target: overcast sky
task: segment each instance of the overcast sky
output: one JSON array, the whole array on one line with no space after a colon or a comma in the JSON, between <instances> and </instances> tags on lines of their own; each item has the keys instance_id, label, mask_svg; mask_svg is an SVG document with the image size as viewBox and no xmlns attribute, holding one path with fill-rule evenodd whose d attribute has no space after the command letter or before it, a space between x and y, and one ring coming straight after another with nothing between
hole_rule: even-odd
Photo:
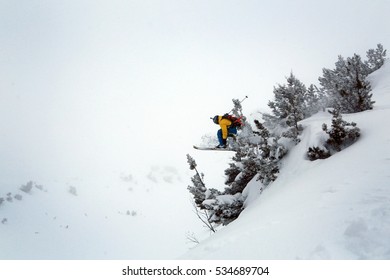
<instances>
[{"instance_id":1,"label":"overcast sky","mask_svg":"<svg viewBox=\"0 0 390 280\"><path fill-rule=\"evenodd\" d=\"M247 113L266 108L274 86L283 83L291 71L306 85L317 82L323 67L333 68L338 55L351 56L354 52L364 56L366 51L381 42L385 48L390 48L390 0L287 0L283 1L241 0L141 0L134 1L118 0L103 1L63 0L0 0L0 130L1 176L42 177L66 170L68 174L117 166L124 168L138 162L148 163L167 160L173 164L186 164L185 153L190 152L192 144L205 133L216 130L216 126L210 122L209 117L229 111L232 106L231 98L250 97L243 105Z\"/></svg>"}]
</instances>

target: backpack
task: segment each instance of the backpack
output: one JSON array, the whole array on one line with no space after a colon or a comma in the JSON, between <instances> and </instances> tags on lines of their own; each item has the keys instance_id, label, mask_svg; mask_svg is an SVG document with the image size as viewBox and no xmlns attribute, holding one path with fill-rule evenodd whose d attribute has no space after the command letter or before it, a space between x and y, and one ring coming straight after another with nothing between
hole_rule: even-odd
<instances>
[{"instance_id":1,"label":"backpack","mask_svg":"<svg viewBox=\"0 0 390 280\"><path fill-rule=\"evenodd\" d=\"M232 123L230 127L233 127L240 128L244 125L243 124L241 120L242 117L237 118L237 117L230 115L227 113L222 116L222 119L228 119Z\"/></svg>"}]
</instances>

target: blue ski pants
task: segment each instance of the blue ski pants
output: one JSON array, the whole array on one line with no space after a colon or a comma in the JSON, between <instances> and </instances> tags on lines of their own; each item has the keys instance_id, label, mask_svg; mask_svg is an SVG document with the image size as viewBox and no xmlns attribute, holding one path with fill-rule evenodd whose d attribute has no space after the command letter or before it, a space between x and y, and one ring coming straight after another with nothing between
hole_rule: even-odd
<instances>
[{"instance_id":1,"label":"blue ski pants","mask_svg":"<svg viewBox=\"0 0 390 280\"><path fill-rule=\"evenodd\" d=\"M222 137L222 129L219 129L217 133L218 138L220 146L221 145L227 144L225 143L224 142L224 141ZM235 127L229 127L228 130L228 135L233 134L237 134L237 128Z\"/></svg>"}]
</instances>

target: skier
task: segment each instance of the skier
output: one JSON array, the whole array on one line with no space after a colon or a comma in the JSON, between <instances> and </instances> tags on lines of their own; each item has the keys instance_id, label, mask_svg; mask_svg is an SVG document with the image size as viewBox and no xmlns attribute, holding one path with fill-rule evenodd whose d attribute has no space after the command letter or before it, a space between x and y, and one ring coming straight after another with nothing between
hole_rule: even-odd
<instances>
[{"instance_id":1,"label":"skier","mask_svg":"<svg viewBox=\"0 0 390 280\"><path fill-rule=\"evenodd\" d=\"M227 138L230 137L235 137L237 133L237 128L241 123L240 119L238 119L227 114L223 116L216 115L213 119L213 122L221 127L222 128L218 130L217 135L219 141L219 145L216 146L216 148L223 149L225 149L227 144Z\"/></svg>"}]
</instances>

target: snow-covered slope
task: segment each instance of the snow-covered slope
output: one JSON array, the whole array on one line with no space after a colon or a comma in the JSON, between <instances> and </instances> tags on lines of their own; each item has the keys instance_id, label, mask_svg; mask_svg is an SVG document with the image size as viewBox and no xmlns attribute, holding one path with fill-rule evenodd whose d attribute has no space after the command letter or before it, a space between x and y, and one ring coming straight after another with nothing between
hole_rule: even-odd
<instances>
[{"instance_id":1,"label":"snow-covered slope","mask_svg":"<svg viewBox=\"0 0 390 280\"><path fill-rule=\"evenodd\" d=\"M17 186L3 186L0 195L4 200L0 207L0 259L172 259L183 253L191 246L187 243L186 234L199 228L200 224L193 213L185 181L178 170L171 166L154 166L146 174L118 174L102 180L102 178L87 178L75 179L71 182L55 181L24 184L23 190L28 185L33 187L26 193Z\"/></svg>"},{"instance_id":2,"label":"snow-covered slope","mask_svg":"<svg viewBox=\"0 0 390 280\"><path fill-rule=\"evenodd\" d=\"M362 134L358 142L328 159L311 162L304 158L307 148L317 142L321 134L322 122L330 123L332 117L327 113L320 113L302 122L305 129L300 142L285 159L278 179L257 198L256 194L258 188L255 181L248 187L251 198L247 207L238 219L186 253L193 243L189 244L186 235L203 240L210 233L202 231L202 224L193 213L189 194L186 188L192 175L185 163L185 154L183 150L175 151L183 155L183 166L179 168L176 164L145 166L134 171L122 165L119 171L69 178L65 181L55 177L44 180L39 179L29 192L20 191L20 186L28 182L16 174L2 177L0 195L3 200L0 204L0 259L169 259L178 257L188 259L390 259L390 148L390 129L386 122L390 117L390 64L388 60L384 67L371 75L375 105L374 110L343 116L346 120L356 122ZM207 186L218 186L223 179L223 172L231 153L209 153L192 151L201 171L205 172Z\"/></svg>"},{"instance_id":3,"label":"snow-covered slope","mask_svg":"<svg viewBox=\"0 0 390 280\"><path fill-rule=\"evenodd\" d=\"M310 145L318 141L323 122L330 124L331 115L327 113L320 113L301 122L305 128L299 144L292 149L283 163L279 178L245 209L238 219L209 238L183 256L184 259L390 259L390 128L387 122L390 117L390 64L387 60L384 66L370 76L373 90L373 98L376 102L373 110L349 115L343 115L344 120L356 122L361 131L361 137L355 144L325 160L309 161L305 159L305 153ZM251 189L257 183L252 181Z\"/></svg>"}]
</instances>

